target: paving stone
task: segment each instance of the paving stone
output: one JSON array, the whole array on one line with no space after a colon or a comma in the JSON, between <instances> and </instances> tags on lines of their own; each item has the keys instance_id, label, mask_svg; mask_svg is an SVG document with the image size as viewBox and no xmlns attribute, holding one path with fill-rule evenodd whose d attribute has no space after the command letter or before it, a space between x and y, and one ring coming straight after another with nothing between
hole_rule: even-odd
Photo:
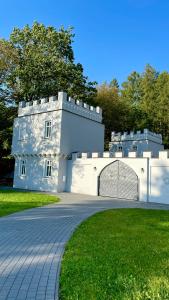
<instances>
[{"instance_id":1,"label":"paving stone","mask_svg":"<svg viewBox=\"0 0 169 300\"><path fill-rule=\"evenodd\" d=\"M40 208L32 209L10 215L6 217L0 218L0 235L1 239L0 246L0 300L54 300L58 299L59 276L60 270L60 265L65 245L75 228L85 219L91 215L99 211L111 208L136 207L159 209L169 209L169 205L162 205L121 200L83 195L64 193L58 195L63 200L57 204L53 204Z\"/></svg>"}]
</instances>

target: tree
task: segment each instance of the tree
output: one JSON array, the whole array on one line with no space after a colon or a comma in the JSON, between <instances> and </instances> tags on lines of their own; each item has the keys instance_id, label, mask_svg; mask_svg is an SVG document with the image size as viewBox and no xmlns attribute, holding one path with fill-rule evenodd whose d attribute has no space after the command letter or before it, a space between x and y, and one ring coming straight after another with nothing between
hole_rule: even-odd
<instances>
[{"instance_id":1,"label":"tree","mask_svg":"<svg viewBox=\"0 0 169 300\"><path fill-rule=\"evenodd\" d=\"M127 122L126 130L133 130L142 129L142 124L141 126L143 116L141 111L140 104L142 97L142 86L141 88L142 77L138 72L134 71L128 77L126 82L122 83L121 95L121 99L124 104L127 108L127 113L126 117L127 119L126 124Z\"/></svg>"},{"instance_id":2,"label":"tree","mask_svg":"<svg viewBox=\"0 0 169 300\"><path fill-rule=\"evenodd\" d=\"M12 69L14 70L14 69L16 65L17 58L17 54L13 46L8 42L2 39L0 41L0 103L8 103L8 105L11 101L11 90L7 85L6 79L7 79Z\"/></svg>"},{"instance_id":3,"label":"tree","mask_svg":"<svg viewBox=\"0 0 169 300\"><path fill-rule=\"evenodd\" d=\"M5 65L6 71L3 77L3 84L10 93L15 102L25 99L27 101L55 95L62 90L66 91L71 96L78 99L87 100L93 97L96 93L95 82L88 82L88 78L83 75L83 66L79 63L75 65L72 44L74 35L71 27L66 30L62 27L57 31L53 26L46 27L42 24L35 22L31 28L27 24L23 29L15 28L11 34L9 41L0 40L0 48L3 49L2 53L7 53L6 49L13 49L15 52L15 58L11 53L10 57L11 63L6 65L7 55L2 57L2 65Z\"/></svg>"},{"instance_id":4,"label":"tree","mask_svg":"<svg viewBox=\"0 0 169 300\"><path fill-rule=\"evenodd\" d=\"M153 105L157 108L155 109L154 110L154 124L155 131L161 133L163 137L164 143L168 148L169 146L169 73L165 72L163 72L158 76L157 80L156 85L157 94L158 92L156 99L156 105Z\"/></svg>"},{"instance_id":5,"label":"tree","mask_svg":"<svg viewBox=\"0 0 169 300\"><path fill-rule=\"evenodd\" d=\"M103 110L103 122L105 125L105 145L106 149L108 149L108 145L110 141L111 133L113 131L121 131L125 129L126 123L126 107L123 102L122 102L120 97L120 93L117 80L114 80L109 83L104 83L97 87L97 95L94 100L94 105L96 105L100 106Z\"/></svg>"},{"instance_id":6,"label":"tree","mask_svg":"<svg viewBox=\"0 0 169 300\"><path fill-rule=\"evenodd\" d=\"M16 107L12 106L11 97L11 92L9 88L8 89L6 83L5 79L8 75L9 73L9 69L11 69L14 64L15 63L17 58L15 50L10 44L3 40L1 40L0 47L0 158L2 161L2 157L7 157L10 153L11 144L12 140L12 132L13 120L16 115Z\"/></svg>"},{"instance_id":7,"label":"tree","mask_svg":"<svg viewBox=\"0 0 169 300\"><path fill-rule=\"evenodd\" d=\"M122 100L128 107L128 114L127 127L131 129L131 130L147 128L157 133L161 133L163 137L164 144L167 148L169 145L169 95L169 74L166 72L158 73L151 65L146 65L145 70L142 74L136 72L132 72L129 76L127 81L122 84L121 96Z\"/></svg>"},{"instance_id":8,"label":"tree","mask_svg":"<svg viewBox=\"0 0 169 300\"><path fill-rule=\"evenodd\" d=\"M62 27L57 31L53 26L46 27L42 24L35 22L32 27L26 25L23 29L15 28L11 34L9 40L0 39L0 157L9 156L12 137L12 128L13 120L16 115L17 110L15 105L21 100L29 101L53 95L57 95L58 91L66 91L70 96L90 102L92 98L96 93L95 82L89 82L87 77L83 76L83 68L81 64L74 62L74 55L72 45L74 35L71 28L65 29Z\"/></svg>"},{"instance_id":9,"label":"tree","mask_svg":"<svg viewBox=\"0 0 169 300\"><path fill-rule=\"evenodd\" d=\"M158 105L157 100L158 92L156 88L156 85L159 74L152 66L148 65L147 65L145 69L145 71L142 75L141 87L142 91L142 96L140 106L142 111L144 115L143 126L150 129L151 130L155 131L155 125L154 127L155 120L155 116Z\"/></svg>"}]
</instances>

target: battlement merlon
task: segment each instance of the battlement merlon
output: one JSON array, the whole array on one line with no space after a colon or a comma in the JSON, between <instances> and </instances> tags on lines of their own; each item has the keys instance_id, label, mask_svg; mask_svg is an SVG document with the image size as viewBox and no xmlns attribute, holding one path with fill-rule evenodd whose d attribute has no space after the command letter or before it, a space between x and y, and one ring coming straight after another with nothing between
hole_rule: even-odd
<instances>
[{"instance_id":1,"label":"battlement merlon","mask_svg":"<svg viewBox=\"0 0 169 300\"><path fill-rule=\"evenodd\" d=\"M93 158L97 159L104 158L113 158L111 159L117 158L121 159L121 158L125 159L130 158L137 158L142 159L146 158L162 161L160 160L165 160L169 161L169 150L161 150L163 151L158 151L158 157L153 157L152 152L153 151L143 151L141 155L136 155L138 154L134 151L129 151L127 157L126 155L125 157L123 152L117 152L113 153L109 152L94 152L80 153L82 152L73 153L71 154L69 159L75 160L84 159L89 159Z\"/></svg>"},{"instance_id":2,"label":"battlement merlon","mask_svg":"<svg viewBox=\"0 0 169 300\"><path fill-rule=\"evenodd\" d=\"M139 131L138 130L135 134L132 130L130 133L124 132L122 135L119 131L119 133L112 132L111 137L111 142L135 141L148 140L153 141L159 144L162 144L162 135L160 134L154 133L148 130L149 129L144 129L144 131L143 132Z\"/></svg>"},{"instance_id":3,"label":"battlement merlon","mask_svg":"<svg viewBox=\"0 0 169 300\"><path fill-rule=\"evenodd\" d=\"M102 122L102 109L99 107L94 107L82 102L83 101L75 100L70 97L68 97L67 93L63 92L59 92L57 96L52 96L48 98L45 98L28 102L23 101L19 102L18 113L18 117L36 114L46 112L58 110L65 110L69 112L74 113L83 117L96 121L100 123Z\"/></svg>"}]
</instances>

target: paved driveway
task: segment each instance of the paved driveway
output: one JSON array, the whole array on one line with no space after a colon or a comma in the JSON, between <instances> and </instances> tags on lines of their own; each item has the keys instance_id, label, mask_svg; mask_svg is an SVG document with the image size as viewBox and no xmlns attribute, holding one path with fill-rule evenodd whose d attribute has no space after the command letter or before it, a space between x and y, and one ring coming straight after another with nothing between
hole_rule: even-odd
<instances>
[{"instance_id":1,"label":"paved driveway","mask_svg":"<svg viewBox=\"0 0 169 300\"><path fill-rule=\"evenodd\" d=\"M51 300L58 299L58 288L60 265L61 259L64 249L65 244L75 228L80 222L97 211L113 208L137 207L169 209L168 205L146 204L138 202L116 200L99 197L85 196L75 194L63 193L58 196L63 200L58 204L54 204L40 208L37 208L14 214L7 217L0 218L0 300L26 300Z\"/></svg>"}]
</instances>

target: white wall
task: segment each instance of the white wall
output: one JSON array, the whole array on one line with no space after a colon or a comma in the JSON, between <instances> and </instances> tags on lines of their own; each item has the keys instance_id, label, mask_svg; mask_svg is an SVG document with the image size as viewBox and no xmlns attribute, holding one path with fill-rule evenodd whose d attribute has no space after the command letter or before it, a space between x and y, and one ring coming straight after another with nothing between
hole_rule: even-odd
<instances>
[{"instance_id":1,"label":"white wall","mask_svg":"<svg viewBox=\"0 0 169 300\"><path fill-rule=\"evenodd\" d=\"M59 190L57 189L58 183L58 161L54 158L42 158L38 157L34 158L29 157L25 158L26 160L26 176L21 176L20 173L20 159L19 158L15 159L15 163L14 186L16 188L35 190L42 191L49 191L56 192ZM45 177L45 160L48 159L52 160L52 177L48 177L50 178Z\"/></svg>"},{"instance_id":2,"label":"white wall","mask_svg":"<svg viewBox=\"0 0 169 300\"><path fill-rule=\"evenodd\" d=\"M23 102L19 104L18 117L14 122L13 132L12 153L16 158L14 184L15 187L21 188L63 192L65 189L66 180L67 174L67 161L64 157L72 152L79 151L104 151L104 125L101 124L102 120L102 112L99 107L95 108L79 101L75 102L75 100L68 98L66 93L61 92L58 94L57 101L54 97L50 97L49 102L45 102L49 99L41 99L40 103L34 100L32 104ZM53 171L52 178L44 178L42 169L43 159L42 157L48 156L53 157L55 156L55 160L57 163L57 172ZM26 176L20 176L18 166L18 158L27 159L27 172ZM45 121L52 121L52 134L50 138L45 138Z\"/></svg>"},{"instance_id":3,"label":"white wall","mask_svg":"<svg viewBox=\"0 0 169 300\"><path fill-rule=\"evenodd\" d=\"M103 152L104 150L104 125L100 123L72 113L67 111L62 111L62 115L61 140L61 152L70 154L72 152Z\"/></svg>"},{"instance_id":4,"label":"white wall","mask_svg":"<svg viewBox=\"0 0 169 300\"><path fill-rule=\"evenodd\" d=\"M151 159L150 162L150 180L149 184L150 192L149 201L151 202L164 203L169 204L169 159Z\"/></svg>"},{"instance_id":5,"label":"white wall","mask_svg":"<svg viewBox=\"0 0 169 300\"><path fill-rule=\"evenodd\" d=\"M20 154L24 153L28 154L45 153L58 153L60 148L60 142L61 120L61 111L52 111L52 112L36 114L33 115L23 116L15 119L14 124L13 130L13 134L12 153L15 154ZM52 134L51 138L45 138L45 122L50 120L52 121Z\"/></svg>"},{"instance_id":6,"label":"white wall","mask_svg":"<svg viewBox=\"0 0 169 300\"><path fill-rule=\"evenodd\" d=\"M89 194L94 195L98 195L98 178L103 168L107 165L117 160L121 160L124 164L125 163L133 169L137 175L139 179L139 201L147 201L147 192L148 186L147 182L148 168L148 159L146 158L88 158L78 158L75 160L69 161L68 166L68 170L67 191L75 193Z\"/></svg>"},{"instance_id":7,"label":"white wall","mask_svg":"<svg viewBox=\"0 0 169 300\"><path fill-rule=\"evenodd\" d=\"M152 142L154 141L146 140L142 140L134 141L130 140L128 141L114 142L110 142L110 151L114 152L112 151L114 150L113 146L116 145L118 152L118 147L121 146L123 147L123 151L125 156L128 156L128 152L133 150L133 146L137 146L137 156L140 157L141 157L143 152L146 151L151 151L153 156L156 157L158 157L159 150L160 151L164 149L164 146L158 143Z\"/></svg>"}]
</instances>

